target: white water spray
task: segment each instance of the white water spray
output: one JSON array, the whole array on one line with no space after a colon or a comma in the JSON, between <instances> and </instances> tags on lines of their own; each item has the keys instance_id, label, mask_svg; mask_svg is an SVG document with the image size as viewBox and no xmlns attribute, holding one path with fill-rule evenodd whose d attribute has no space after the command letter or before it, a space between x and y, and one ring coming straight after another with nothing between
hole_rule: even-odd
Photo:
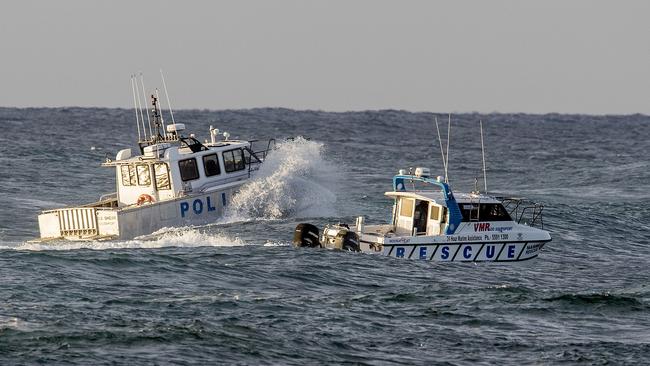
<instances>
[{"instance_id":1,"label":"white water spray","mask_svg":"<svg viewBox=\"0 0 650 366\"><path fill-rule=\"evenodd\" d=\"M276 149L271 152L252 181L244 185L240 191L234 196L225 221L242 221L254 219L276 219L290 217L318 217L335 216L336 186L342 175L336 166L323 158L323 144L299 137L292 141L288 141L278 144Z\"/></svg>"},{"instance_id":2,"label":"white water spray","mask_svg":"<svg viewBox=\"0 0 650 366\"><path fill-rule=\"evenodd\" d=\"M137 238L132 240L120 241L66 241L47 243L36 243L26 242L12 248L18 250L28 250L32 251L51 250L72 250L85 249L98 250L121 249L150 249L170 247L204 247L208 246L221 247L241 246L246 244L240 238L229 236L223 233L211 233L203 232L195 228L184 228L162 229L155 233L144 238Z\"/></svg>"}]
</instances>

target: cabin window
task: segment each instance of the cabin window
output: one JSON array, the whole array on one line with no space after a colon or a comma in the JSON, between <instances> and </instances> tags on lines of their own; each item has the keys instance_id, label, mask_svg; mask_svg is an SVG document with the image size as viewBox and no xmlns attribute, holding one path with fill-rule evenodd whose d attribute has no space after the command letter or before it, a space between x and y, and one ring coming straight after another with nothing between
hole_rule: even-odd
<instances>
[{"instance_id":1,"label":"cabin window","mask_svg":"<svg viewBox=\"0 0 650 366\"><path fill-rule=\"evenodd\" d=\"M412 217L413 213L414 200L412 199L402 199L401 202L400 212L400 216Z\"/></svg>"},{"instance_id":2,"label":"cabin window","mask_svg":"<svg viewBox=\"0 0 650 366\"><path fill-rule=\"evenodd\" d=\"M477 221L479 219L478 214L479 212L478 207L479 207L478 203L463 203L459 205L460 207L463 222L473 221Z\"/></svg>"},{"instance_id":3,"label":"cabin window","mask_svg":"<svg viewBox=\"0 0 650 366\"><path fill-rule=\"evenodd\" d=\"M199 178L199 174L197 165L195 157L190 159L180 160L178 163L182 181L194 180Z\"/></svg>"},{"instance_id":4,"label":"cabin window","mask_svg":"<svg viewBox=\"0 0 650 366\"><path fill-rule=\"evenodd\" d=\"M137 180L136 173L135 169L133 165L121 165L121 171L122 185L125 186L133 186L137 184Z\"/></svg>"},{"instance_id":5,"label":"cabin window","mask_svg":"<svg viewBox=\"0 0 650 366\"><path fill-rule=\"evenodd\" d=\"M217 154L209 154L211 155L207 155L203 156L203 160L205 175L209 177L212 176L219 175L220 171L219 162Z\"/></svg>"},{"instance_id":6,"label":"cabin window","mask_svg":"<svg viewBox=\"0 0 650 366\"><path fill-rule=\"evenodd\" d=\"M512 220L509 214L502 204L498 203L492 203L490 204L481 204L480 207L480 213L479 213L481 221L512 221Z\"/></svg>"},{"instance_id":7,"label":"cabin window","mask_svg":"<svg viewBox=\"0 0 650 366\"><path fill-rule=\"evenodd\" d=\"M138 185L143 186L148 186L151 184L150 169L148 165L144 164L137 164L136 167L137 173Z\"/></svg>"},{"instance_id":8,"label":"cabin window","mask_svg":"<svg viewBox=\"0 0 650 366\"><path fill-rule=\"evenodd\" d=\"M490 203L480 204L476 203L468 204L460 204L460 206L462 217L462 221L512 221L511 217L501 203Z\"/></svg>"},{"instance_id":9,"label":"cabin window","mask_svg":"<svg viewBox=\"0 0 650 366\"><path fill-rule=\"evenodd\" d=\"M439 220L440 216L440 208L439 206L431 205L430 212L430 220L435 220L435 221Z\"/></svg>"},{"instance_id":10,"label":"cabin window","mask_svg":"<svg viewBox=\"0 0 650 366\"><path fill-rule=\"evenodd\" d=\"M236 149L223 152L224 163L225 171L229 173L245 169L245 163L243 151L240 149Z\"/></svg>"},{"instance_id":11,"label":"cabin window","mask_svg":"<svg viewBox=\"0 0 650 366\"><path fill-rule=\"evenodd\" d=\"M164 163L155 163L154 166L154 170L156 186L157 190L171 189L170 183L168 166Z\"/></svg>"}]
</instances>

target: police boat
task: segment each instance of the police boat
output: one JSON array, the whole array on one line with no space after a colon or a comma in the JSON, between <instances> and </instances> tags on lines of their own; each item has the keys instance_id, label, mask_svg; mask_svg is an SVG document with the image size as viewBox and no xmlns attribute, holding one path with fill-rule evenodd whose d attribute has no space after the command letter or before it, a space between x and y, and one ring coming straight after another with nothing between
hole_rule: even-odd
<instances>
[{"instance_id":1,"label":"police boat","mask_svg":"<svg viewBox=\"0 0 650 366\"><path fill-rule=\"evenodd\" d=\"M210 139L202 143L192 134L185 136L185 124L174 122L165 126L157 94L151 95L152 107L145 119L142 106L137 103L134 83L132 77L138 134L139 154L133 154L132 148L120 150L114 159L107 159L101 166L115 169L117 192L101 196L99 201L79 206L42 211L38 217L40 237L37 241L61 239L70 240L100 240L129 239L153 233L162 228L204 224L213 222L222 216L234 193L253 176L274 144L274 140L269 140L265 150L253 151L253 141L228 139L230 134L209 126Z\"/></svg>"},{"instance_id":2,"label":"police boat","mask_svg":"<svg viewBox=\"0 0 650 366\"><path fill-rule=\"evenodd\" d=\"M293 242L295 247L318 247L381 254L392 257L449 262L513 262L530 260L537 257L545 244L552 240L549 232L543 230L543 204L519 198L494 197L479 192L454 194L449 185L442 177L432 178L427 168L417 168L408 172L401 170L393 178L393 190L384 194L394 200L392 219L389 224L365 225L363 216L358 217L354 227L343 224L326 225L321 234L315 225L303 223L295 228Z\"/></svg>"}]
</instances>

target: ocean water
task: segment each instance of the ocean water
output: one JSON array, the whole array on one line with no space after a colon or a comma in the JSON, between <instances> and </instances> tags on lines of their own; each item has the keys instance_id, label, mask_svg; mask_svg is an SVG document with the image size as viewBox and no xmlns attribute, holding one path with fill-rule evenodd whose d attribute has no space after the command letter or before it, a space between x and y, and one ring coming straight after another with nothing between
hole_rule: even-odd
<instances>
[{"instance_id":1,"label":"ocean water","mask_svg":"<svg viewBox=\"0 0 650 366\"><path fill-rule=\"evenodd\" d=\"M151 239L107 242L35 244L27 242L38 235L37 215L40 210L94 201L102 194L114 191L114 172L98 164L121 149L133 146L137 135L132 110L83 108L29 109L0 108L0 364L134 365L201 364L366 364L370 365L493 364L645 364L650 358L650 117L641 115L617 116L494 114L458 114L452 116L449 176L454 190L469 191L482 176L479 119L484 125L489 190L545 202L544 223L553 238L536 260L511 265L438 263L392 259L374 255L310 249L295 249L290 245L294 226L302 221L323 224L365 215L368 223L379 223L389 219L391 202L382 195L391 188L391 176L401 168L424 166L441 175L443 169L433 119L437 115L446 138L447 115L389 110L341 113L279 109L176 111L175 117L201 138L207 138L209 124L242 138L277 139L281 146L270 157L257 179L239 193L227 218L209 225L168 230ZM289 135L306 138L281 143Z\"/></svg>"}]
</instances>

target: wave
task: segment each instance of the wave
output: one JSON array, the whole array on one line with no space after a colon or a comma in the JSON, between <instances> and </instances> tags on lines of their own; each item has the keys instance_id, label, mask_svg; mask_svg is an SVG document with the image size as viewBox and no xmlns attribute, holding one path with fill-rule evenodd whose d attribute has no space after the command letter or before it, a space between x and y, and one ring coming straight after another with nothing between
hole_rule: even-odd
<instances>
[{"instance_id":1,"label":"wave","mask_svg":"<svg viewBox=\"0 0 650 366\"><path fill-rule=\"evenodd\" d=\"M233 197L231 205L224 221L244 221L252 219L277 219L291 217L316 217L335 216L336 187L340 176L335 166L324 158L324 144L299 137L294 140L281 143L269 155L254 178L248 183Z\"/></svg>"},{"instance_id":2,"label":"wave","mask_svg":"<svg viewBox=\"0 0 650 366\"><path fill-rule=\"evenodd\" d=\"M570 305L579 306L609 307L614 308L630 308L640 310L646 306L643 302L636 298L631 296L621 295L606 293L596 293L592 294L564 294L544 299L544 301L553 302L559 302Z\"/></svg>"},{"instance_id":3,"label":"wave","mask_svg":"<svg viewBox=\"0 0 650 366\"><path fill-rule=\"evenodd\" d=\"M152 249L170 247L204 247L208 246L221 247L242 246L246 244L238 237L234 237L221 233L208 233L201 231L196 228L187 228L162 229L155 233L148 236L125 241L54 241L45 243L25 242L13 247L4 247L8 249L34 251L57 250L71 250L86 249L97 250L120 249Z\"/></svg>"}]
</instances>

